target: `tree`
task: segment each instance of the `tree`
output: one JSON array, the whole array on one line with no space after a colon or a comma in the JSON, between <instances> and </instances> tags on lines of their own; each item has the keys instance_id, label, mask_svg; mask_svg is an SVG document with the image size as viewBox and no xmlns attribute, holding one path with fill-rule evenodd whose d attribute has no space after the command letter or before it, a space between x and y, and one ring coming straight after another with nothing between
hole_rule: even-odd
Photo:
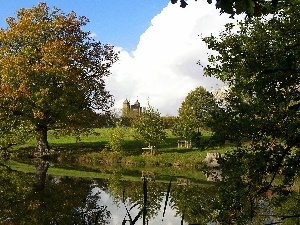
<instances>
[{"instance_id":1,"label":"tree","mask_svg":"<svg viewBox=\"0 0 300 225\"><path fill-rule=\"evenodd\" d=\"M20 131L35 133L37 140L36 151L43 153L49 151L47 139L47 133L48 129L77 130L87 125L95 115L94 111L105 112L113 105L113 98L105 88L104 77L110 74L110 67L118 58L111 45L103 45L92 38L90 32L85 32L80 28L88 23L87 17L77 17L75 12L65 14L56 8L51 9L44 3L40 3L30 9L23 8L17 12L17 18L7 17L8 28L0 30L0 114L1 130L6 129L6 125L14 125L6 135L14 134ZM19 121L12 124L11 121Z\"/></svg>"},{"instance_id":2,"label":"tree","mask_svg":"<svg viewBox=\"0 0 300 225\"><path fill-rule=\"evenodd\" d=\"M114 128L113 127L111 131L109 140L108 145L111 150L114 151L119 152L117 151L122 151L125 143L125 136L128 131L127 127L122 126L122 124L117 122L116 126Z\"/></svg>"},{"instance_id":3,"label":"tree","mask_svg":"<svg viewBox=\"0 0 300 225\"><path fill-rule=\"evenodd\" d=\"M154 109L148 102L148 106L145 109L140 116L137 117L134 121L133 127L134 127L136 135L136 138L150 145L155 143L159 143L163 142L166 137L166 133L164 129L163 123L159 112L154 110Z\"/></svg>"},{"instance_id":4,"label":"tree","mask_svg":"<svg viewBox=\"0 0 300 225\"><path fill-rule=\"evenodd\" d=\"M230 14L233 18L236 14L240 14L244 13L250 17L254 16L258 16L267 14L272 13L281 9L284 5L288 4L288 1L284 0L242 0L244 1L238 0L216 0L216 8L219 9L221 14L224 13ZM186 0L180 0L180 7L185 8L189 5L188 4ZM179 1L177 0L171 0L171 4L175 4ZM207 0L208 3L211 4L213 0Z\"/></svg>"},{"instance_id":5,"label":"tree","mask_svg":"<svg viewBox=\"0 0 300 225\"><path fill-rule=\"evenodd\" d=\"M211 76L215 76L227 83L230 88L225 99L227 106L223 109L223 114L233 119L234 123L242 122L246 124L239 124L239 128L238 132L240 137L249 137L254 141L258 138L258 142L263 135L275 138L283 138L292 143L296 142L299 138L297 128L299 121L298 117L300 103L299 90L299 72L300 44L297 36L299 33L296 22L299 18L297 11L300 5L296 2L282 12L277 13L270 19L249 19L244 22L240 22L238 32L233 32L234 24L228 24L225 31L221 34L220 39L212 36L204 39L208 46L220 54L210 56L211 64L206 67L206 75ZM224 123L221 129L226 130L233 123Z\"/></svg>"},{"instance_id":6,"label":"tree","mask_svg":"<svg viewBox=\"0 0 300 225\"><path fill-rule=\"evenodd\" d=\"M300 83L299 68L300 58L299 19L300 2L295 0L290 2L288 7L276 13L271 17L249 18L239 23L237 30L232 24L228 24L225 30L221 33L219 38L211 36L203 39L210 48L216 51L215 55L209 56L210 64L206 68L206 75L215 76L228 84L229 88L226 95L224 107L214 115L218 119L212 129L219 138L232 138L240 141L240 146L235 150L227 154L219 161L222 172L222 179L219 183L220 196L219 203L219 221L228 224L236 223L243 224L250 220L254 221L260 213L260 202L266 202L275 212L279 212L276 206L285 204L293 199L295 194L299 194L293 188L297 174L300 168L300 154L299 150L300 136L300 110ZM283 215L277 214L280 219L284 220L299 217L299 214L289 215ZM272 199L266 197L267 193L272 193ZM242 145L244 140L248 140L247 145Z\"/></svg>"},{"instance_id":7,"label":"tree","mask_svg":"<svg viewBox=\"0 0 300 225\"><path fill-rule=\"evenodd\" d=\"M2 150L6 151L12 146L18 143L20 143L26 140L33 135L25 131L30 130L32 129L31 123L30 125L27 121L20 121L16 118L12 118L10 115L5 121L1 118L2 116L0 115L0 150Z\"/></svg>"},{"instance_id":8,"label":"tree","mask_svg":"<svg viewBox=\"0 0 300 225\"><path fill-rule=\"evenodd\" d=\"M207 125L211 118L210 113L215 110L217 110L217 105L214 99L213 94L209 92L204 88L200 86L188 94L178 111L179 113L175 126L173 128L173 132L176 136L190 140L191 140L199 146L200 142L201 131L208 129Z\"/></svg>"},{"instance_id":9,"label":"tree","mask_svg":"<svg viewBox=\"0 0 300 225\"><path fill-rule=\"evenodd\" d=\"M163 116L162 119L164 126L165 129L171 129L174 125L176 120L176 116L170 116L166 115L168 116Z\"/></svg>"}]
</instances>

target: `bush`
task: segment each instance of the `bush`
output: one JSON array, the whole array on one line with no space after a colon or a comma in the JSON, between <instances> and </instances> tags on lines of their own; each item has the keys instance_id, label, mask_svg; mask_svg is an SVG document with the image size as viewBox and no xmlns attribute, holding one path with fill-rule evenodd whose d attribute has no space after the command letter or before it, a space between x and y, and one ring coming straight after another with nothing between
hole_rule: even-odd
<instances>
[{"instance_id":1,"label":"bush","mask_svg":"<svg viewBox=\"0 0 300 225\"><path fill-rule=\"evenodd\" d=\"M126 128L118 124L117 125L115 128L113 128L109 138L108 145L108 146L110 150L118 152L123 151L124 146L125 142Z\"/></svg>"}]
</instances>

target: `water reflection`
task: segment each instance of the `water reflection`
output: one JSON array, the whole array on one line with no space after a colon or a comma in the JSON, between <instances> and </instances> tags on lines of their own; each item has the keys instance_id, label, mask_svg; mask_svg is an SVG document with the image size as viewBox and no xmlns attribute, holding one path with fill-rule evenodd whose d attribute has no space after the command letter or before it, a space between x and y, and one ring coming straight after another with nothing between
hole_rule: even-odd
<instances>
[{"instance_id":1,"label":"water reflection","mask_svg":"<svg viewBox=\"0 0 300 225\"><path fill-rule=\"evenodd\" d=\"M49 163L41 160L34 162L36 170L36 174L30 174L14 171L4 165L0 166L0 195L2 203L0 206L0 224L114 224L118 225L125 224L130 224L130 221L134 221L136 225L147 224L204 224L208 221L209 213L216 192L213 185L196 185L185 179L180 179L172 181L171 186L169 182L157 182L153 180L142 181L123 181L121 173L115 173L108 179L88 179L47 175L46 174L49 167Z\"/></svg>"},{"instance_id":2,"label":"water reflection","mask_svg":"<svg viewBox=\"0 0 300 225\"><path fill-rule=\"evenodd\" d=\"M42 191L45 187L46 179L47 172L50 165L49 162L41 160L42 159L37 159L33 161L36 169L35 176L35 189L38 193L38 191Z\"/></svg>"},{"instance_id":3,"label":"water reflection","mask_svg":"<svg viewBox=\"0 0 300 225\"><path fill-rule=\"evenodd\" d=\"M2 166L0 178L1 182L1 199L4 204L0 205L0 223L3 224L88 224L88 222L94 222L91 224L106 224L110 217L110 213L106 206L98 204L100 197L99 193L92 192L93 185L93 181L79 178L46 176L46 172L49 166L48 162L39 161L35 162L36 170L35 175L16 172Z\"/></svg>"}]
</instances>

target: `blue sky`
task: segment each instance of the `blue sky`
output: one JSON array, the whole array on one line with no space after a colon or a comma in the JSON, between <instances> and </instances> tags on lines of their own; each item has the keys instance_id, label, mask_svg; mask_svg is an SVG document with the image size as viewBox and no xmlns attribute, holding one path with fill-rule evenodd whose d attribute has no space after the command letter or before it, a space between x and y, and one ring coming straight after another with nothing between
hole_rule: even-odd
<instances>
[{"instance_id":1,"label":"blue sky","mask_svg":"<svg viewBox=\"0 0 300 225\"><path fill-rule=\"evenodd\" d=\"M115 109L120 111L123 101L127 98L132 104L138 99L142 106L147 106L148 102L163 115L176 115L181 104L189 92L200 86L212 91L220 87L222 83L214 78L205 77L203 68L196 63L200 60L202 65L208 64L207 57L209 52L201 37L212 34L216 35L222 30L225 23L232 22L227 15L220 15L213 4L209 5L206 0L187 0L188 6L184 9L180 8L178 3L174 5L167 0L86 0L82 1L76 0L47 0L47 5L51 8L55 6L61 9L65 14L73 10L79 16L85 16L91 21L83 29L91 32L96 40L104 44L109 43L115 46L120 53L118 62L111 68L111 75L106 80L106 89L115 97ZM5 18L11 16L15 17L17 10L23 7L30 8L39 2L35 0L13 0L2 3L0 10L0 27L6 28Z\"/></svg>"},{"instance_id":2,"label":"blue sky","mask_svg":"<svg viewBox=\"0 0 300 225\"><path fill-rule=\"evenodd\" d=\"M55 6L61 9L64 13L68 13L73 10L79 16L85 16L91 21L84 29L88 30L96 34L95 38L103 43L109 43L117 46L121 46L128 51L133 51L138 43L140 36L150 25L151 19L161 11L168 4L169 0L86 0L82 1L76 0L49 0L45 1L50 8ZM6 25L5 18L11 16L16 17L16 11L22 8L30 8L35 5L36 5L41 1L33 0L12 0L8 1L3 1L0 10L0 27L5 29Z\"/></svg>"}]
</instances>

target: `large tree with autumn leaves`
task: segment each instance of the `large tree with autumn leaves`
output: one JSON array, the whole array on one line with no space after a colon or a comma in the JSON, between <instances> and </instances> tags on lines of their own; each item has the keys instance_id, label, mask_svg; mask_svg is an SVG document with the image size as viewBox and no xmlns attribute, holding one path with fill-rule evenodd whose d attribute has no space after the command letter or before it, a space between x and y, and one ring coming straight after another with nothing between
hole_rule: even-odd
<instances>
[{"instance_id":1,"label":"large tree with autumn leaves","mask_svg":"<svg viewBox=\"0 0 300 225\"><path fill-rule=\"evenodd\" d=\"M29 9L22 8L18 11L16 18L11 17L7 18L7 28L0 30L0 147L4 148L24 138L30 134L34 134L37 139L36 151L43 153L49 151L47 139L47 130L55 128L61 130L78 130L94 118L95 112L106 112L113 104L113 98L105 88L104 78L110 74L110 66L119 58L111 45L103 45L92 38L90 32L84 32L81 28L89 22L86 17L79 17L73 12L65 14L56 8L51 9L44 3L40 3Z\"/></svg>"}]
</instances>

